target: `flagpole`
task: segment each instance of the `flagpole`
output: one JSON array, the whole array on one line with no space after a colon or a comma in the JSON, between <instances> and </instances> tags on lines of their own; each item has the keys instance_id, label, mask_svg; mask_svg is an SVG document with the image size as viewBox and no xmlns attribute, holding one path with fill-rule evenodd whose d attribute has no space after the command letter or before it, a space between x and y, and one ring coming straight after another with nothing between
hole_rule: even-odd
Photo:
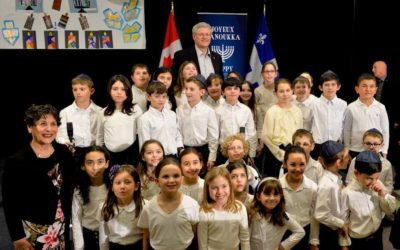
<instances>
[{"instance_id":1,"label":"flagpole","mask_svg":"<svg viewBox=\"0 0 400 250\"><path fill-rule=\"evenodd\" d=\"M266 16L266 0L264 0L263 7L263 15Z\"/></svg>"}]
</instances>

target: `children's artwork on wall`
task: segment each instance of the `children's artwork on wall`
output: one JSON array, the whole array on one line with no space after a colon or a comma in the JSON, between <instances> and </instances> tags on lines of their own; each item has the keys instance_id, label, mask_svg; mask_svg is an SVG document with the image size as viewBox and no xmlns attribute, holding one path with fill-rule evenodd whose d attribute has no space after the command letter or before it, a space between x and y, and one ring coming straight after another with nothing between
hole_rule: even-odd
<instances>
[{"instance_id":1,"label":"children's artwork on wall","mask_svg":"<svg viewBox=\"0 0 400 250\"><path fill-rule=\"evenodd\" d=\"M75 30L66 30L65 33L65 48L68 49L78 49L79 47L79 32Z\"/></svg>"},{"instance_id":2,"label":"children's artwork on wall","mask_svg":"<svg viewBox=\"0 0 400 250\"><path fill-rule=\"evenodd\" d=\"M15 27L14 21L12 20L4 20L4 25L2 29L2 34L5 41L11 45L13 45L13 47L19 38L19 29Z\"/></svg>"},{"instance_id":3,"label":"children's artwork on wall","mask_svg":"<svg viewBox=\"0 0 400 250\"><path fill-rule=\"evenodd\" d=\"M15 3L16 11L21 11L26 12L24 11L31 12L37 12L35 13L43 12L43 1L41 0L15 0Z\"/></svg>"},{"instance_id":4,"label":"children's artwork on wall","mask_svg":"<svg viewBox=\"0 0 400 250\"><path fill-rule=\"evenodd\" d=\"M128 2L123 3L122 14L124 18L127 22L134 21L132 20L137 19L140 13L140 8L137 7L138 1L139 0L131 0Z\"/></svg>"},{"instance_id":5,"label":"children's artwork on wall","mask_svg":"<svg viewBox=\"0 0 400 250\"><path fill-rule=\"evenodd\" d=\"M116 29L120 30L121 29L124 22L119 12L113 12L110 8L103 10L103 13L105 17L104 21L107 27L109 28Z\"/></svg>"},{"instance_id":6,"label":"children's artwork on wall","mask_svg":"<svg viewBox=\"0 0 400 250\"><path fill-rule=\"evenodd\" d=\"M0 38L0 49L23 49L30 46L25 46L23 42L18 40L19 35L22 41L22 30L26 30L35 31L36 37L35 49L47 49L48 42L44 31L58 31L57 36L57 40L61 42L56 44L58 49L85 49L89 48L126 49L146 49L146 45L144 0L42 0L0 0L0 28L2 31L4 39ZM95 36L89 42L86 31L91 31ZM2 25L6 21L13 21L6 24L9 26ZM75 32L65 32L65 29ZM42 11L37 14L37 10Z\"/></svg>"},{"instance_id":7,"label":"children's artwork on wall","mask_svg":"<svg viewBox=\"0 0 400 250\"><path fill-rule=\"evenodd\" d=\"M106 30L104 31L99 31L100 37L100 48L105 48L105 49L109 48L113 48L113 47L112 30Z\"/></svg>"},{"instance_id":8,"label":"children's artwork on wall","mask_svg":"<svg viewBox=\"0 0 400 250\"><path fill-rule=\"evenodd\" d=\"M96 13L98 12L97 5L97 1L95 0L69 0L70 12L73 13Z\"/></svg>"},{"instance_id":9,"label":"children's artwork on wall","mask_svg":"<svg viewBox=\"0 0 400 250\"><path fill-rule=\"evenodd\" d=\"M50 15L49 15L45 13L44 12L43 20L45 24L46 29L50 29L53 28L53 23L52 23Z\"/></svg>"},{"instance_id":10,"label":"children's artwork on wall","mask_svg":"<svg viewBox=\"0 0 400 250\"><path fill-rule=\"evenodd\" d=\"M25 22L24 28L30 30L32 30L32 28L34 20L33 13L31 13L27 18Z\"/></svg>"},{"instance_id":11,"label":"children's artwork on wall","mask_svg":"<svg viewBox=\"0 0 400 250\"><path fill-rule=\"evenodd\" d=\"M45 31L44 36L45 34L45 48L48 49L58 49L58 32L56 31Z\"/></svg>"},{"instance_id":12,"label":"children's artwork on wall","mask_svg":"<svg viewBox=\"0 0 400 250\"><path fill-rule=\"evenodd\" d=\"M68 13L64 13L66 14L61 15L60 20L58 24L58 27L63 28L65 29L69 19Z\"/></svg>"},{"instance_id":13,"label":"children's artwork on wall","mask_svg":"<svg viewBox=\"0 0 400 250\"><path fill-rule=\"evenodd\" d=\"M86 31L85 34L86 40L86 48L89 49L95 49L99 48L98 37L98 31Z\"/></svg>"},{"instance_id":14,"label":"children's artwork on wall","mask_svg":"<svg viewBox=\"0 0 400 250\"><path fill-rule=\"evenodd\" d=\"M53 9L59 11L60 11L61 7L61 4L62 0L53 0L52 10Z\"/></svg>"},{"instance_id":15,"label":"children's artwork on wall","mask_svg":"<svg viewBox=\"0 0 400 250\"><path fill-rule=\"evenodd\" d=\"M24 49L35 49L37 48L36 37L36 32L34 31L24 31L26 30L22 31L23 35L23 45Z\"/></svg>"}]
</instances>

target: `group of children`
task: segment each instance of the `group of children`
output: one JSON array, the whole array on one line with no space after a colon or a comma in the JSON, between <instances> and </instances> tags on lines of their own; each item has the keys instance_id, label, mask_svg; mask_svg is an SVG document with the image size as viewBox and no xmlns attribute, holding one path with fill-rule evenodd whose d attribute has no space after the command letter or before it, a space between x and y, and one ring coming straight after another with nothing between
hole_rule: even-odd
<instances>
[{"instance_id":1,"label":"group of children","mask_svg":"<svg viewBox=\"0 0 400 250\"><path fill-rule=\"evenodd\" d=\"M176 85L172 85L173 75L170 69L161 68L154 73L154 81L150 83L150 72L146 65L138 64L133 67L131 76L134 86L124 75L115 75L109 81L107 87L107 105L103 110L90 100L94 90L92 79L82 74L72 80L74 103L61 111L62 122L56 141L69 145L79 162L83 172L74 194L73 213L74 244L76 249L83 249L94 244L103 249L122 249L144 245L143 249L185 249L198 245L202 249L235 249L240 245L242 249L305 249L336 249L349 246L354 250L371 241L371 236L379 247L379 232L383 212L391 214L394 210L392 191L393 179L391 165L384 157L388 151L384 143L388 141L388 120L385 107L373 98L377 88L375 78L367 73L359 77L356 87L359 98L349 105L335 95L341 86L337 75L330 70L322 74L320 83L321 97L317 98L311 94L311 83L306 73L291 82L283 77L276 82L277 67L269 61L262 66L263 85L255 89L237 76L224 79L212 73L207 79L197 74L195 63L187 61L180 66ZM348 188L342 190L341 169L347 168L351 155L353 159L347 177Z\"/></svg>"},{"instance_id":2,"label":"group of children","mask_svg":"<svg viewBox=\"0 0 400 250\"><path fill-rule=\"evenodd\" d=\"M379 176L384 172L381 157L376 151L371 149L361 152L354 160L354 176L346 187L342 188L340 169L345 169L349 163L349 151L342 144L332 141L324 142L321 147L320 163L309 156L314 144L312 135L308 130L300 129L293 136L293 145L286 149L283 161L284 172L279 179L270 177L255 181L256 185L253 190L250 185L249 168L243 160L247 147L242 135L232 136L224 145L228 151L228 164L210 169L203 180L199 175L203 165L202 155L196 149L188 148L182 151L178 160L165 156L162 144L156 140L146 142L141 151L141 165L137 168L128 164L110 166L110 156L103 147L93 146L85 150L80 159L81 171L74 194L72 226L75 249L161 249L236 249L264 249L349 249L365 249L371 246L375 249L382 249L382 229L381 222L384 214L391 215L396 207L395 199L382 183L388 180ZM382 137L379 131L372 130L367 132L364 141Z\"/></svg>"}]
</instances>

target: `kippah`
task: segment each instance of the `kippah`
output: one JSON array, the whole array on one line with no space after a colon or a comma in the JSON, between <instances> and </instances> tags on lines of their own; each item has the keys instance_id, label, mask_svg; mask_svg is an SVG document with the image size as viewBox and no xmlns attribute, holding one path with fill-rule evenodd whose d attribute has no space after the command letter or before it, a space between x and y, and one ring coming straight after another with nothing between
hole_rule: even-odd
<instances>
[{"instance_id":1,"label":"kippah","mask_svg":"<svg viewBox=\"0 0 400 250\"><path fill-rule=\"evenodd\" d=\"M379 154L375 152L369 151L361 151L356 157L356 162L362 162L376 164L380 164L383 162L381 162Z\"/></svg>"},{"instance_id":2,"label":"kippah","mask_svg":"<svg viewBox=\"0 0 400 250\"><path fill-rule=\"evenodd\" d=\"M323 157L327 157L329 158L334 156L340 152L344 149L344 145L335 141L329 140L325 142L324 142L321 147L321 156Z\"/></svg>"}]
</instances>

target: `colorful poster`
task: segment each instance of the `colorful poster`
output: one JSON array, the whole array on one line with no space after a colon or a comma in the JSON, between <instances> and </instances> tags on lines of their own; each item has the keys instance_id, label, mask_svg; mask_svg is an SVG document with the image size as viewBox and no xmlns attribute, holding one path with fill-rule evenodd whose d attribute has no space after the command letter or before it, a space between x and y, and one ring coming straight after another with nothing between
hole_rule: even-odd
<instances>
[{"instance_id":1,"label":"colorful poster","mask_svg":"<svg viewBox=\"0 0 400 250\"><path fill-rule=\"evenodd\" d=\"M36 32L34 31L24 31L26 30L22 31L23 35L23 48L26 49L35 49L37 48L36 37Z\"/></svg>"},{"instance_id":2,"label":"colorful poster","mask_svg":"<svg viewBox=\"0 0 400 250\"><path fill-rule=\"evenodd\" d=\"M15 0L15 3L16 11L33 12L38 13L43 12L43 1L41 0Z\"/></svg>"},{"instance_id":3,"label":"colorful poster","mask_svg":"<svg viewBox=\"0 0 400 250\"><path fill-rule=\"evenodd\" d=\"M98 13L97 2L96 0L69 0L70 12L73 13Z\"/></svg>"},{"instance_id":4,"label":"colorful poster","mask_svg":"<svg viewBox=\"0 0 400 250\"><path fill-rule=\"evenodd\" d=\"M68 49L78 49L79 47L79 32L77 31L76 31L69 30L65 31L65 48Z\"/></svg>"},{"instance_id":5,"label":"colorful poster","mask_svg":"<svg viewBox=\"0 0 400 250\"><path fill-rule=\"evenodd\" d=\"M46 31L44 32L45 38L45 48L48 49L58 49L58 32L56 31Z\"/></svg>"},{"instance_id":6,"label":"colorful poster","mask_svg":"<svg viewBox=\"0 0 400 250\"><path fill-rule=\"evenodd\" d=\"M109 48L113 48L113 44L112 31L110 30L106 30L104 31L99 31L100 37L100 48L105 48L103 49Z\"/></svg>"},{"instance_id":7,"label":"colorful poster","mask_svg":"<svg viewBox=\"0 0 400 250\"><path fill-rule=\"evenodd\" d=\"M86 31L85 34L86 48L89 49L95 49L99 48L98 35L98 31Z\"/></svg>"},{"instance_id":8,"label":"colorful poster","mask_svg":"<svg viewBox=\"0 0 400 250\"><path fill-rule=\"evenodd\" d=\"M2 33L0 36L0 49L24 49L24 44L22 41L22 30L31 30L36 31L36 43L35 45L37 49L46 49L49 44L51 48L55 45L60 49L87 49L87 45L91 48L126 49L146 49L145 10L145 0L50 0L46 1L42 0L1 0L0 13L1 20L0 27ZM44 35L44 31L58 31L57 37L58 43L47 41ZM86 31L95 31L98 33L90 37L91 41L87 40ZM34 10L42 10L39 14ZM74 32L65 32L65 30Z\"/></svg>"}]
</instances>

